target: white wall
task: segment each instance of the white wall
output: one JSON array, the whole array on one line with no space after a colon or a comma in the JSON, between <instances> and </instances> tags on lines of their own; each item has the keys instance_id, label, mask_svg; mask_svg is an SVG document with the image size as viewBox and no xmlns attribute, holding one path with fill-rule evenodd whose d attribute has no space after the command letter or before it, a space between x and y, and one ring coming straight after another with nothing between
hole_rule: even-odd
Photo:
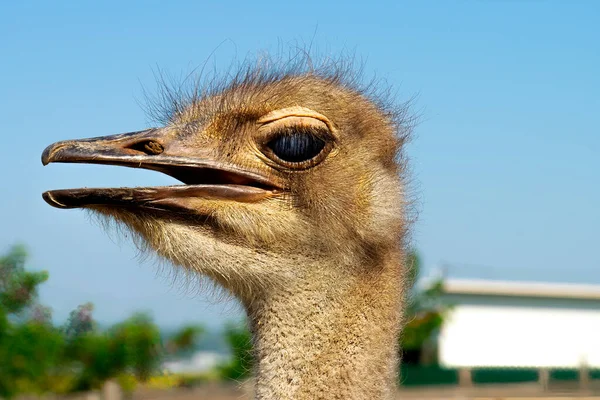
<instances>
[{"instance_id":1,"label":"white wall","mask_svg":"<svg viewBox=\"0 0 600 400\"><path fill-rule=\"evenodd\" d=\"M584 359L590 366L600 367L600 302L556 299L499 298L480 296L454 295L448 297L455 306L441 332L439 339L439 350L440 364L448 366L499 366L544 367L578 367Z\"/></svg>"}]
</instances>

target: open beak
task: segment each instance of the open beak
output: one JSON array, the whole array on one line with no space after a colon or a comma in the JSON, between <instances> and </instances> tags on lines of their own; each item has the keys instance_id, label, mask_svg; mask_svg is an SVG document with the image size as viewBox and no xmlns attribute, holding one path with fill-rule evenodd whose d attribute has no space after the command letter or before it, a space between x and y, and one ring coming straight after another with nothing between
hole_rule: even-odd
<instances>
[{"instance_id":1,"label":"open beak","mask_svg":"<svg viewBox=\"0 0 600 400\"><path fill-rule=\"evenodd\" d=\"M90 188L55 190L43 193L44 200L50 205L60 208L77 208L91 206L133 207L167 211L192 212L197 209L198 201L205 199L230 200L240 202L255 202L263 200L279 193L283 186L273 177L268 177L243 169L232 164L217 161L210 149L198 149L178 144L165 128L160 128L95 138L57 142L47 147L42 154L42 163L46 165L53 162L72 163L104 164L156 170L178 179L183 185L156 187L114 188Z\"/></svg>"}]
</instances>

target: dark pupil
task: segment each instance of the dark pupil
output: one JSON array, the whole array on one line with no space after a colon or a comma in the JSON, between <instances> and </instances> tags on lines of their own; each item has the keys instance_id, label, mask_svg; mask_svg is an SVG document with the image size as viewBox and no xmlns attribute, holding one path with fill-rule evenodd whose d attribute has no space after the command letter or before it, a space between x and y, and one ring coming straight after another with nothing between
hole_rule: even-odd
<instances>
[{"instance_id":1,"label":"dark pupil","mask_svg":"<svg viewBox=\"0 0 600 400\"><path fill-rule=\"evenodd\" d=\"M268 143L268 145L275 154L282 160L290 162L300 162L310 160L319 154L325 145L324 141L310 134L294 133L296 134L288 134L277 137Z\"/></svg>"}]
</instances>

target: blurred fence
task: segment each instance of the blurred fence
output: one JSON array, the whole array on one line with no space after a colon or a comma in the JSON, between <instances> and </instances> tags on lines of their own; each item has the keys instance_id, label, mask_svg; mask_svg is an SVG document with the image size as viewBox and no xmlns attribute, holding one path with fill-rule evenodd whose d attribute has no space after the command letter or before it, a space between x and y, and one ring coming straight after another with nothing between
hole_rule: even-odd
<instances>
[{"instance_id":1,"label":"blurred fence","mask_svg":"<svg viewBox=\"0 0 600 400\"><path fill-rule=\"evenodd\" d=\"M510 368L446 368L435 366L402 365L400 369L399 383L401 387L433 386L437 385L470 387L479 385L526 384L539 384L542 390L552 391L589 390L600 393L600 369L590 369L583 367L579 369L562 369Z\"/></svg>"},{"instance_id":2,"label":"blurred fence","mask_svg":"<svg viewBox=\"0 0 600 400\"><path fill-rule=\"evenodd\" d=\"M540 380L540 373L537 369L521 368L479 368L471 370L471 379L473 384L486 384L517 383L536 382Z\"/></svg>"},{"instance_id":3,"label":"blurred fence","mask_svg":"<svg viewBox=\"0 0 600 400\"><path fill-rule=\"evenodd\" d=\"M453 385L459 383L459 369L454 369L444 368L437 366L424 366L402 365L400 369L400 385L403 386L439 385Z\"/></svg>"}]
</instances>

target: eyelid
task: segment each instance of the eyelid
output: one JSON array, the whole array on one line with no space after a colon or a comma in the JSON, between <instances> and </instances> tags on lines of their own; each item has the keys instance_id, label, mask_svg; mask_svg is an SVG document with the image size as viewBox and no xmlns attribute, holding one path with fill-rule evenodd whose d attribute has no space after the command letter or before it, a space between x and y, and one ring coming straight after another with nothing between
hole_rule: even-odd
<instances>
[{"instance_id":1,"label":"eyelid","mask_svg":"<svg viewBox=\"0 0 600 400\"><path fill-rule=\"evenodd\" d=\"M264 115L256 121L260 125L259 129L271 129L273 124L281 124L293 126L305 119L306 125L323 125L336 140L338 138L337 131L332 122L324 115L305 107L296 106L292 107L276 110ZM313 123L307 122L311 119L316 121L312 122ZM284 121L287 119L292 119L289 121Z\"/></svg>"}]
</instances>

